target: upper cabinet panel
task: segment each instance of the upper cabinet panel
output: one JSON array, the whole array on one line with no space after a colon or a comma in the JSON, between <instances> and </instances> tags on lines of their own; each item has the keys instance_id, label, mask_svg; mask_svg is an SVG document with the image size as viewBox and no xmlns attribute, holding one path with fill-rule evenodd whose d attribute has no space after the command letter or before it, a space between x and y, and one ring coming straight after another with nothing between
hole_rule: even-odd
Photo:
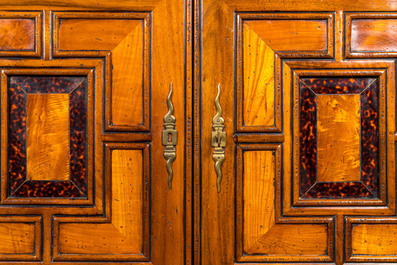
<instances>
[{"instance_id":1,"label":"upper cabinet panel","mask_svg":"<svg viewBox=\"0 0 397 265\"><path fill-rule=\"evenodd\" d=\"M397 33L397 13L348 13L345 15L346 41L346 46L345 53L348 58L367 57L397 57L397 41L394 37Z\"/></svg>"},{"instance_id":2,"label":"upper cabinet panel","mask_svg":"<svg viewBox=\"0 0 397 265\"><path fill-rule=\"evenodd\" d=\"M150 73L150 14L146 13L100 13L96 12L72 13L54 12L53 16L54 24L53 34L54 38L53 49L54 57L81 57L104 56L111 60L111 78L106 81L111 82L112 88L106 90L107 98L105 108L106 121L105 126L105 131L150 131L149 97Z\"/></svg>"},{"instance_id":3,"label":"upper cabinet panel","mask_svg":"<svg viewBox=\"0 0 397 265\"><path fill-rule=\"evenodd\" d=\"M0 57L12 56L21 57L39 57L41 54L41 12L0 12Z\"/></svg>"}]
</instances>

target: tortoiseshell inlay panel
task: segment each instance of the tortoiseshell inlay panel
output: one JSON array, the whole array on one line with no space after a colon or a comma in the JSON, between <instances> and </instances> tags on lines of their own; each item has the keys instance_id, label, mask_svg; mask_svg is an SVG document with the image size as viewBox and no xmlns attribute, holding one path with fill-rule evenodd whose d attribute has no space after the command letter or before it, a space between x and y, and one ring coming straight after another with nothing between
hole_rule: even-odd
<instances>
[{"instance_id":1,"label":"tortoiseshell inlay panel","mask_svg":"<svg viewBox=\"0 0 397 265\"><path fill-rule=\"evenodd\" d=\"M378 198L379 186L378 187L379 172L378 168L379 158L379 88L378 80L374 78L358 77L351 78L343 77L321 78L304 78L300 79L300 109L299 140L300 144L299 153L299 169L300 173L299 178L299 194L301 198L333 199L352 198ZM318 168L317 161L318 149L317 145L318 131L317 118L318 113L317 108L318 96L329 95L347 95L358 94L360 98L360 171L361 178L360 181L346 181L324 182L318 181Z\"/></svg>"},{"instance_id":2,"label":"tortoiseshell inlay panel","mask_svg":"<svg viewBox=\"0 0 397 265\"><path fill-rule=\"evenodd\" d=\"M87 197L87 88L87 81L86 77L74 76L76 77L58 76L10 76L8 80L8 108L9 112L8 135L8 197L52 197L56 198ZM69 180L56 181L48 180L28 180L26 171L27 167L26 148L27 128L26 119L28 111L26 107L27 97L28 94L60 94L68 94L69 98L69 150L63 150L69 154Z\"/></svg>"}]
</instances>

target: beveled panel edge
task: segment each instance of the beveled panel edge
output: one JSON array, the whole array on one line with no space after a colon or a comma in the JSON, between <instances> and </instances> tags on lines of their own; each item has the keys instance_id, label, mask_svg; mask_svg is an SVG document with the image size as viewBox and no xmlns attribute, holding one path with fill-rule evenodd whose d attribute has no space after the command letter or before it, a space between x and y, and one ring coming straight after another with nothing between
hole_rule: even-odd
<instances>
[{"instance_id":1,"label":"beveled panel edge","mask_svg":"<svg viewBox=\"0 0 397 265\"><path fill-rule=\"evenodd\" d=\"M52 32L52 49L54 58L73 57L85 58L88 57L99 57L105 59L105 123L104 131L107 132L116 131L125 132L151 132L151 61L150 57L151 53L151 37L152 14L149 12L118 13L120 12L81 12L77 13L65 12L52 12L52 19L53 23ZM143 93L143 101L142 99L143 109L142 124L134 125L116 125L112 124L112 116L111 112L112 82L111 71L112 73L111 58L111 51L107 50L89 51L60 51L59 44L60 25L59 20L63 18L70 19L92 19L99 18L135 20L142 20L143 24L143 83L142 87Z\"/></svg>"},{"instance_id":2,"label":"beveled panel edge","mask_svg":"<svg viewBox=\"0 0 397 265\"><path fill-rule=\"evenodd\" d=\"M93 72L92 79L95 82L97 89L102 90L103 78L103 61L99 59L93 59L77 60L75 59L43 61L31 60L12 60L4 59L0 61L0 68L6 70L11 70L15 68L22 68L22 72L25 68L39 70L47 70L55 68L58 70L79 70L87 72ZM27 204L11 205L0 205L0 214L43 214L49 211L53 214L82 214L89 215L102 214L104 210L103 206L105 202L102 202L103 196L102 188L97 188L94 197L95 205L81 205L77 208L66 204L70 204L70 201L65 204L59 204L55 209L52 205L36 205L42 203L43 202L30 202L38 207L25 206ZM96 159L95 168L95 182L97 186L102 184L102 159ZM99 137L95 137L95 157L102 157L102 141ZM95 93L95 104L97 113L102 113L102 93ZM99 135L102 131L102 118L98 117L93 121L94 125L95 134ZM5 137L1 137L2 141L2 152L8 152L4 148ZM4 127L2 124L1 128L2 135L7 135L3 132ZM7 83L3 73L2 82ZM7 159L2 159L2 166L6 160ZM2 116L2 123L4 122L4 116ZM3 93L1 99L4 101ZM3 103L2 107L7 108ZM3 184L1 188L5 188ZM5 194L3 190L1 194ZM89 190L92 189L89 185Z\"/></svg>"},{"instance_id":3,"label":"beveled panel edge","mask_svg":"<svg viewBox=\"0 0 397 265\"><path fill-rule=\"evenodd\" d=\"M87 136L88 144L87 157L88 187L92 186L93 176L93 140L94 136L93 131L93 114L94 110L93 105L93 92L94 88L93 73L93 69L35 69L33 68L29 69L1 69L2 81L2 86L5 90L5 99L7 102L8 76L11 75L64 75L72 75L87 76L87 90L88 94L87 101L87 111L91 110L91 114L87 115ZM40 204L49 199L43 198L11 198L5 197L8 192L3 190L8 188L8 176L4 180L2 177L2 190L1 203L2 205L23 204ZM51 204L64 204L91 205L93 202L93 193L92 189L88 188L88 194L87 199L80 199L62 198L50 199ZM4 116L5 122L3 125L8 123L7 120L7 116ZM3 136L8 134L7 129L4 135L2 131L2 136ZM6 157L8 157L6 152Z\"/></svg>"},{"instance_id":4,"label":"beveled panel edge","mask_svg":"<svg viewBox=\"0 0 397 265\"><path fill-rule=\"evenodd\" d=\"M352 60L339 62L329 61L305 61L283 60L283 73L290 82L283 82L283 89L288 93L292 93L292 76L293 70L317 70L354 69L374 69L387 72L386 81L388 92L388 103L387 114L389 119L387 138L389 142L394 141L395 127L394 120L394 97L393 99L395 84L395 61L390 59L381 59L376 61L358 60ZM292 207L290 190L292 189L292 180L287 179L292 177L292 175L289 176L283 175L288 178L284 180L283 195L283 216L290 216L323 215L345 214L356 215L367 215L371 216L378 215L391 215L395 214L395 193L394 189L395 181L392 177L388 179L388 184L386 188L388 192L388 206L363 207L351 205L347 208L342 206L316 206ZM394 151L395 146L388 145L388 159L393 163L388 163L388 172L395 172L394 157ZM285 118L287 121L294 106L291 101L290 105L284 106L284 113L289 113ZM285 155L289 155L290 149L285 146L284 151ZM285 142L292 145L291 140L286 137ZM289 175L288 167L282 170ZM285 133L290 134L288 126Z\"/></svg>"},{"instance_id":5,"label":"beveled panel edge","mask_svg":"<svg viewBox=\"0 0 397 265\"><path fill-rule=\"evenodd\" d=\"M293 149L294 155L294 170L293 207L300 206L304 207L309 206L318 206L322 205L327 206L371 206L369 205L383 206L387 205L386 194L380 190L380 198L372 200L358 199L316 199L304 200L299 198L297 183L299 183L297 168L297 163L300 163L295 158L299 152L297 150L298 146L296 141L294 140L295 144ZM294 105L296 105L296 101L300 97L296 95L297 86L299 86L299 81L300 77L311 76L333 77L334 76L375 76L380 78L385 75L386 70L370 69L366 68L364 69L352 69L340 70L336 69L330 70L292 70L294 76L293 80L294 86ZM296 109L293 118L293 131L294 139L299 135L299 127L298 129L299 120L297 116ZM386 182L386 175L384 171L380 171L379 178L379 187L383 187ZM382 82L379 86L379 91L385 93L385 83L382 88ZM385 109L385 102L380 101L380 110ZM380 137L380 142L386 137L385 132ZM385 162L384 158L382 161L382 154L380 151L380 161ZM385 120L382 125L385 126Z\"/></svg>"},{"instance_id":6,"label":"beveled panel edge","mask_svg":"<svg viewBox=\"0 0 397 265\"><path fill-rule=\"evenodd\" d=\"M286 217L282 216L282 200L281 196L282 184L283 143L273 143L267 144L236 143L235 148L236 164L235 168L236 180L236 212L235 221L237 234L235 238L236 242L236 247L235 251L236 259L236 264L248 262L281 262L285 261L292 262L299 262L303 261L308 262L330 262L334 261L335 231L335 219L332 217ZM286 225L291 224L322 224L327 226L327 255L323 256L310 256L305 257L301 256L283 255L257 255L259 254L247 255L243 250L243 181L243 151L270 151L274 152L275 158L275 197L274 201L275 205L275 225L280 224Z\"/></svg>"},{"instance_id":7,"label":"beveled panel edge","mask_svg":"<svg viewBox=\"0 0 397 265\"><path fill-rule=\"evenodd\" d=\"M97 261L139 261L146 262L150 261L151 238L150 234L151 222L150 210L151 206L150 196L151 190L151 172L150 168L151 162L151 143L126 143L106 142L104 144L106 161L105 166L105 182L106 196L110 198L111 196L111 169L112 163L111 154L112 150L141 150L143 154L143 179L142 183L143 187L143 216L142 220L143 238L143 243L142 254L120 254L116 255L110 254L64 254L60 253L59 232L59 228L62 223L111 223L111 211L110 199L107 199L106 205L105 216L80 217L62 216L53 216L53 244L52 248L54 261L84 261L88 262Z\"/></svg>"}]
</instances>

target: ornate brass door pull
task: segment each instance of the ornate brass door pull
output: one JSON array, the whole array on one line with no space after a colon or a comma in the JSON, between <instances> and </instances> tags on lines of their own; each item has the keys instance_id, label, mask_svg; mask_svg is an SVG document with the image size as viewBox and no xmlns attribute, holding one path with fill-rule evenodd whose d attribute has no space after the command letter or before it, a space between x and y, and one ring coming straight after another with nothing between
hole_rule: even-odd
<instances>
[{"instance_id":1,"label":"ornate brass door pull","mask_svg":"<svg viewBox=\"0 0 397 265\"><path fill-rule=\"evenodd\" d=\"M168 184L170 191L172 187L172 180L173 176L172 163L175 161L176 157L177 133L175 129L175 125L176 119L173 115L174 113L174 107L171 100L172 96L173 88L171 81L169 93L167 99L167 103L169 111L167 113L164 117L164 129L162 132L162 142L165 147L164 152L164 158L167 160L166 165L169 177L168 178Z\"/></svg>"},{"instance_id":2,"label":"ornate brass door pull","mask_svg":"<svg viewBox=\"0 0 397 265\"><path fill-rule=\"evenodd\" d=\"M213 119L213 128L211 140L211 144L214 148L213 157L214 162L215 160L215 169L217 176L217 190L219 194L221 188L222 172L221 168L223 163L225 159L224 147L226 146L226 132L223 131L224 127L224 120L222 116L222 109L219 101L220 95L220 83L218 86L218 91L217 95L215 99L215 105L217 112Z\"/></svg>"}]
</instances>

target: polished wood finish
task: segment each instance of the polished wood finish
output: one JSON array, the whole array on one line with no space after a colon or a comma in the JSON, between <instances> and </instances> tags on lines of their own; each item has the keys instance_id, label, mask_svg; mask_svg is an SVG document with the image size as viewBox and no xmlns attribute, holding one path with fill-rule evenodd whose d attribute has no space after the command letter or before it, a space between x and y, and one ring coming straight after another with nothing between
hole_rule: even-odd
<instances>
[{"instance_id":1,"label":"polished wood finish","mask_svg":"<svg viewBox=\"0 0 397 265\"><path fill-rule=\"evenodd\" d=\"M317 95L317 132L318 136L317 141L317 181L322 182L353 181L360 181L360 94L352 95Z\"/></svg>"},{"instance_id":2,"label":"polished wood finish","mask_svg":"<svg viewBox=\"0 0 397 265\"><path fill-rule=\"evenodd\" d=\"M273 50L278 52L283 51L322 51L327 49L327 20L300 20L295 18L294 20L277 20L277 18L273 20L247 21L246 24L253 29L252 30L258 34L263 41L269 45Z\"/></svg>"},{"instance_id":3,"label":"polished wood finish","mask_svg":"<svg viewBox=\"0 0 397 265\"><path fill-rule=\"evenodd\" d=\"M198 258L201 264L235 264L241 262L252 264L284 264L321 263L346 264L352 262L395 262L394 241L387 241L386 232L376 234L377 228L372 232L370 226L388 223L383 229L394 232L395 218L389 217L395 215L395 67L395 53L392 37L396 6L391 1L366 3L362 1L351 2L339 1L270 1L203 0L198 3L201 9L197 32L202 69L198 68L195 76L202 93L197 98L201 107L197 111L201 163L196 164L197 176L201 176L201 234ZM372 98L368 104L359 94L327 93L315 95L316 105L314 120L316 126L315 172L320 172L310 189L322 184L347 182L368 184L363 173L367 165L376 165L372 177L378 178L376 184L379 189L373 198L360 197L356 198L307 198L300 195L300 155L301 120L300 79L320 77L333 78L350 77L374 77L378 86L376 99ZM234 142L226 145L221 192L217 197L214 191L215 180L208 143L210 130L207 124L214 111L213 100L218 82L222 87L221 105L226 107L223 114L227 134L233 134ZM372 164L362 159L365 149L362 131L369 113L360 111L370 105L378 114L372 126L377 126L379 133L374 136L378 142L373 146L380 159ZM358 23L373 26L357 28ZM379 35L384 42L377 44ZM374 243L368 244L367 237ZM356 47L369 47L360 50Z\"/></svg>"},{"instance_id":4,"label":"polished wood finish","mask_svg":"<svg viewBox=\"0 0 397 265\"><path fill-rule=\"evenodd\" d=\"M59 225L59 237L58 241L59 247L59 251L62 255L73 254L73 259L87 259L82 255L101 255L104 260L106 254L109 256L116 254L121 258L128 254L147 255L147 244L142 254L143 240L148 240L147 225L144 239L143 234L144 228L142 212L146 214L145 219L147 219L148 209L143 209L143 205L142 201L144 188L143 181L148 179L147 170L144 173L144 156L148 157L148 146L140 145L145 149L141 150L133 149L116 149L112 150L110 155L112 178L112 215L110 223L100 224L91 224L67 223ZM92 235L96 235L87 238L87 234Z\"/></svg>"},{"instance_id":5,"label":"polished wood finish","mask_svg":"<svg viewBox=\"0 0 397 265\"><path fill-rule=\"evenodd\" d=\"M0 19L16 19L33 21L34 45L32 50L0 50L0 56L9 58L0 60L1 78L1 171L2 177L0 214L7 217L0 220L4 242L12 242L9 235L14 235L15 246L13 250L8 243L0 246L0 263L6 261L10 264L32 263L51 264L126 264L193 264L192 195L193 122L192 113L192 51L193 34L191 1L162 0L139 2L99 1L81 5L77 2L29 2L4 5L4 11L0 13ZM8 183L7 159L10 148L8 141L8 122L14 118L8 114L8 88L11 75L26 76L69 76L87 77L86 102L79 107L86 108L86 134L79 135L86 140L87 196L70 199L65 197L55 198L14 198L7 193ZM178 136L172 191L168 189L167 173L161 141L162 119L167 111L166 99L170 82L174 84L173 98ZM26 245L19 244L18 226L26 237ZM84 120L78 113L71 111L67 121L75 117ZM58 127L59 133L69 133L69 128ZM69 157L69 149L64 147L62 155ZM64 113L59 107L54 114ZM32 61L26 57L40 57ZM24 31L33 31L25 26ZM34 102L43 106L39 100Z\"/></svg>"},{"instance_id":6,"label":"polished wood finish","mask_svg":"<svg viewBox=\"0 0 397 265\"><path fill-rule=\"evenodd\" d=\"M1 37L0 48L2 50L34 50L34 20L28 19L0 19L0 39Z\"/></svg>"},{"instance_id":7,"label":"polished wood finish","mask_svg":"<svg viewBox=\"0 0 397 265\"><path fill-rule=\"evenodd\" d=\"M0 26L1 118L0 263L9 264L151 264L233 265L238 263L253 264L353 264L393 263L397 261L394 236L396 230L395 129L395 79L397 48L394 38L397 1L289 0L149 0L145 1L3 0L0 15ZM9 142L9 124L19 119L10 114L10 78L14 76L76 76L86 78L86 119L86 189L83 197L16 197L9 193L10 175L15 169L7 165L15 146ZM308 189L315 192L316 186L326 184L321 191L328 195L333 190L326 186L348 181L378 187L370 197L352 188L344 190L352 197L310 197L300 194L302 169L300 136L302 131L300 81L305 78L373 78L376 83L376 98L371 94L358 104L357 94L316 94L316 163L313 172L321 172ZM168 90L171 81L175 85L173 98L178 136L173 184L170 191L161 140ZM222 89L220 98L227 135L221 192L217 191L211 144L212 118L216 112L214 102L218 83ZM376 114L371 125L377 128L372 147L363 146L363 125ZM65 175L48 173L36 175L38 183L67 181ZM25 123L31 129L40 122L32 116L15 125L15 132L21 133ZM45 150L34 143L26 162L44 158L35 153ZM378 155L372 164L365 160L365 149ZM40 99L28 103L29 109L40 109ZM56 156L66 157L70 151L63 147ZM62 122L56 135L69 131ZM48 137L47 149L59 142ZM56 117L67 112L61 108L56 108ZM365 165L374 170L365 176ZM361 112L364 103L371 113Z\"/></svg>"},{"instance_id":8,"label":"polished wood finish","mask_svg":"<svg viewBox=\"0 0 397 265\"><path fill-rule=\"evenodd\" d=\"M69 94L28 94L26 107L27 111L27 157L27 180L69 180L69 153L64 151L69 149Z\"/></svg>"},{"instance_id":9,"label":"polished wood finish","mask_svg":"<svg viewBox=\"0 0 397 265\"><path fill-rule=\"evenodd\" d=\"M275 124L275 103L274 62L274 51L252 30L248 27L245 27L244 32L244 52L243 56L244 60L244 105L243 109L244 117L244 126L260 126L273 127Z\"/></svg>"}]
</instances>

